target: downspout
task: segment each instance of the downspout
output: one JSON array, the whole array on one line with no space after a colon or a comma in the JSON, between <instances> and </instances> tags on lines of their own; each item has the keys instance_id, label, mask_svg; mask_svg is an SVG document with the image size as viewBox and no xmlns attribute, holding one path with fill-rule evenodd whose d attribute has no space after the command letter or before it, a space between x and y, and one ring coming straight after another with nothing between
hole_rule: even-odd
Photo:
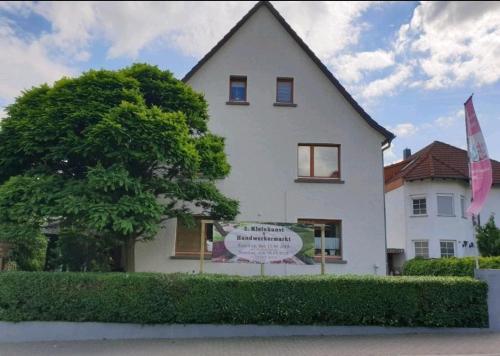
<instances>
[{"instance_id":1,"label":"downspout","mask_svg":"<svg viewBox=\"0 0 500 356\"><path fill-rule=\"evenodd\" d=\"M381 155L382 161L382 193L383 201L384 223L384 240L385 246L384 251L386 270L386 276L389 272L388 260L387 251L387 226L386 213L385 190L384 165L384 152L391 147L391 141L392 140L388 139L382 143Z\"/></svg>"}]
</instances>

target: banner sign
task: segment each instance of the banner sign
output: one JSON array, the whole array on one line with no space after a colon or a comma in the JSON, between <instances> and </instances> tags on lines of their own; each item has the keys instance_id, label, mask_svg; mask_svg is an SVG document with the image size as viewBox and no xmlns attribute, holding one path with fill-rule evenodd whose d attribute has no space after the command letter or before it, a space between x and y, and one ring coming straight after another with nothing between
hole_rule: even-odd
<instances>
[{"instance_id":1,"label":"banner sign","mask_svg":"<svg viewBox=\"0 0 500 356\"><path fill-rule=\"evenodd\" d=\"M215 222L213 228L212 262L271 264L282 263L291 264L314 264L314 227L310 225L285 223Z\"/></svg>"},{"instance_id":2,"label":"banner sign","mask_svg":"<svg viewBox=\"0 0 500 356\"><path fill-rule=\"evenodd\" d=\"M492 184L492 166L488 154L487 149L477 117L473 106L472 97L465 102L465 115L467 134L470 170L472 190L472 202L467 211L470 214L477 215L481 210L489 194Z\"/></svg>"}]
</instances>

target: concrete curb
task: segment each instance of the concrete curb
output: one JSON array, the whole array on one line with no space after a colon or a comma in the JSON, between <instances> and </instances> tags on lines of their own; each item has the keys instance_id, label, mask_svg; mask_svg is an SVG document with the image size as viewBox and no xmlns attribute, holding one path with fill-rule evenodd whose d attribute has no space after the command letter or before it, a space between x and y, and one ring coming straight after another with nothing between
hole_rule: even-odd
<instances>
[{"instance_id":1,"label":"concrete curb","mask_svg":"<svg viewBox=\"0 0 500 356\"><path fill-rule=\"evenodd\" d=\"M205 338L254 337L303 336L309 336L376 335L419 334L465 334L490 332L493 330L486 328L444 328L357 326L291 326L269 325L229 325L195 324L182 325L174 324L149 325L87 322L0 322L0 342L68 341L115 339L160 339Z\"/></svg>"}]
</instances>

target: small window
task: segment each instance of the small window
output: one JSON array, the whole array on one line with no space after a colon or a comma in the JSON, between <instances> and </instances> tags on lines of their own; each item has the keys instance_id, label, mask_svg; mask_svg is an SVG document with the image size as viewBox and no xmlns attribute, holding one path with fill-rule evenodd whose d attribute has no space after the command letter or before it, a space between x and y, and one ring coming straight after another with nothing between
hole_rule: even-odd
<instances>
[{"instance_id":1,"label":"small window","mask_svg":"<svg viewBox=\"0 0 500 356\"><path fill-rule=\"evenodd\" d=\"M314 225L314 251L315 261L320 262L321 254L321 240L324 235L325 241L325 247L324 245L326 259L341 259L341 220L319 220L299 219L298 223Z\"/></svg>"},{"instance_id":2,"label":"small window","mask_svg":"<svg viewBox=\"0 0 500 356\"><path fill-rule=\"evenodd\" d=\"M455 241L446 240L442 240L440 241L440 245L441 257L444 258L455 257Z\"/></svg>"},{"instance_id":3,"label":"small window","mask_svg":"<svg viewBox=\"0 0 500 356\"><path fill-rule=\"evenodd\" d=\"M465 202L465 198L464 196L460 196L460 202L461 212L461 216L462 218L466 218L466 213Z\"/></svg>"},{"instance_id":4,"label":"small window","mask_svg":"<svg viewBox=\"0 0 500 356\"><path fill-rule=\"evenodd\" d=\"M424 258L429 258L429 244L428 240L417 240L419 241L414 241L414 243L415 257Z\"/></svg>"},{"instance_id":5,"label":"small window","mask_svg":"<svg viewBox=\"0 0 500 356\"><path fill-rule=\"evenodd\" d=\"M427 214L426 199L427 198L412 198L412 205L413 215L425 215Z\"/></svg>"},{"instance_id":6,"label":"small window","mask_svg":"<svg viewBox=\"0 0 500 356\"><path fill-rule=\"evenodd\" d=\"M298 176L301 177L328 178L340 178L340 145L323 145L303 144L299 144L298 149Z\"/></svg>"},{"instance_id":7,"label":"small window","mask_svg":"<svg viewBox=\"0 0 500 356\"><path fill-rule=\"evenodd\" d=\"M448 216L446 217L454 216L454 212L453 195L437 195L437 200L438 216Z\"/></svg>"},{"instance_id":8,"label":"small window","mask_svg":"<svg viewBox=\"0 0 500 356\"><path fill-rule=\"evenodd\" d=\"M239 102L246 102L247 100L247 78L244 76L231 76L230 79L230 90L229 99L230 101Z\"/></svg>"},{"instance_id":9,"label":"small window","mask_svg":"<svg viewBox=\"0 0 500 356\"><path fill-rule=\"evenodd\" d=\"M213 232L212 223L208 222L200 217L195 217L194 226L187 226L178 219L177 225L177 229L175 249L175 256L200 257L201 244L202 224L205 225L205 234L204 238L205 244L204 248L205 256L210 256L212 250Z\"/></svg>"},{"instance_id":10,"label":"small window","mask_svg":"<svg viewBox=\"0 0 500 356\"><path fill-rule=\"evenodd\" d=\"M277 78L277 87L276 102L279 103L283 103L292 104L293 102L293 78Z\"/></svg>"}]
</instances>

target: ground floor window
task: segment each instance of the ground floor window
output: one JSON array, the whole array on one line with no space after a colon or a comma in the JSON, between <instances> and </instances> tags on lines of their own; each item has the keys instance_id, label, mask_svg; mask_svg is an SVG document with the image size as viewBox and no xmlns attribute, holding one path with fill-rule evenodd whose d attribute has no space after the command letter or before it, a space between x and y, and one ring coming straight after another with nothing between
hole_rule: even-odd
<instances>
[{"instance_id":1,"label":"ground floor window","mask_svg":"<svg viewBox=\"0 0 500 356\"><path fill-rule=\"evenodd\" d=\"M192 225L187 224L178 219L177 222L177 230L175 248L175 256L180 257L199 257L200 255L202 240L204 244L204 255L207 257L211 256L213 236L213 223L205 217L194 217L194 221Z\"/></svg>"},{"instance_id":2,"label":"ground floor window","mask_svg":"<svg viewBox=\"0 0 500 356\"><path fill-rule=\"evenodd\" d=\"M455 257L455 241L447 240L441 240L440 243L441 258Z\"/></svg>"},{"instance_id":3,"label":"ground floor window","mask_svg":"<svg viewBox=\"0 0 500 356\"><path fill-rule=\"evenodd\" d=\"M418 241L414 241L414 245L415 257L425 258L429 258L429 244L428 240L416 240Z\"/></svg>"},{"instance_id":4,"label":"ground floor window","mask_svg":"<svg viewBox=\"0 0 500 356\"><path fill-rule=\"evenodd\" d=\"M330 259L337 260L342 258L341 231L341 220L329 220L307 219L299 219L298 223L314 225L314 244L315 260L319 261L321 256L321 240L323 236L325 239L325 256L327 260Z\"/></svg>"}]
</instances>

